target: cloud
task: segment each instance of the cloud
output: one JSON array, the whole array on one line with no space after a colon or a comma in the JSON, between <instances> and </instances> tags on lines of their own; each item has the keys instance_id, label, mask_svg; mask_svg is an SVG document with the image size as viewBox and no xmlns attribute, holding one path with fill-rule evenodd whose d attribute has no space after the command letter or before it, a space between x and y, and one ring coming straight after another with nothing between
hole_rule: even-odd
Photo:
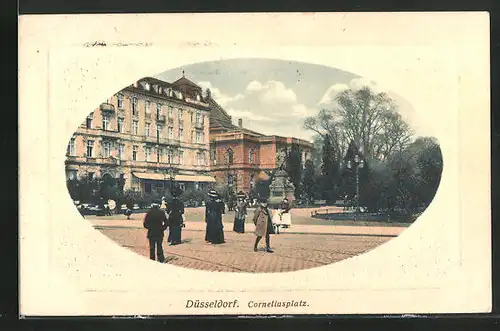
<instances>
[{"instance_id":1,"label":"cloud","mask_svg":"<svg viewBox=\"0 0 500 331\"><path fill-rule=\"evenodd\" d=\"M248 92L254 92L258 91L262 89L262 84L260 82L253 80L255 81L252 81L247 85L246 90Z\"/></svg>"},{"instance_id":2,"label":"cloud","mask_svg":"<svg viewBox=\"0 0 500 331\"><path fill-rule=\"evenodd\" d=\"M317 110L299 102L297 96L292 88L287 87L283 82L274 80L262 82L255 80L248 82L243 92L233 95L225 94L217 87L208 81L204 81L198 82L198 85L204 88L210 88L213 97L228 113L233 119L234 125L241 117L245 128L266 134L282 136L291 136L301 138L309 137L311 133L302 129L303 121L307 116L312 116L316 114Z\"/></svg>"},{"instance_id":3,"label":"cloud","mask_svg":"<svg viewBox=\"0 0 500 331\"><path fill-rule=\"evenodd\" d=\"M242 99L244 96L243 94L239 93L234 96L230 96L225 94L220 91L220 89L212 85L212 83L208 81L200 81L199 80L198 85L204 89L210 89L212 97L215 100L222 106L226 106L229 102Z\"/></svg>"},{"instance_id":4,"label":"cloud","mask_svg":"<svg viewBox=\"0 0 500 331\"><path fill-rule=\"evenodd\" d=\"M286 88L285 84L279 81L269 81L263 85L261 90L262 94L260 96L261 101L271 104L274 103L297 103L297 97L294 91L290 88Z\"/></svg>"},{"instance_id":5,"label":"cloud","mask_svg":"<svg viewBox=\"0 0 500 331\"><path fill-rule=\"evenodd\" d=\"M239 110L232 108L230 108L226 111L234 118L243 118L250 119L254 121L272 121L272 118L265 116L256 114L256 113L246 110Z\"/></svg>"},{"instance_id":6,"label":"cloud","mask_svg":"<svg viewBox=\"0 0 500 331\"><path fill-rule=\"evenodd\" d=\"M369 87L373 91L376 93L380 93L384 91L381 86L374 82L364 78L354 78L347 84L338 83L331 86L327 89L320 100L317 104L318 105L331 104L337 94L345 90L350 89L354 91L357 91L365 87Z\"/></svg>"},{"instance_id":7,"label":"cloud","mask_svg":"<svg viewBox=\"0 0 500 331\"><path fill-rule=\"evenodd\" d=\"M345 84L334 84L327 89L324 94L320 101L319 100L318 105L331 103L335 96L339 93L345 90L349 89L349 86Z\"/></svg>"}]
</instances>

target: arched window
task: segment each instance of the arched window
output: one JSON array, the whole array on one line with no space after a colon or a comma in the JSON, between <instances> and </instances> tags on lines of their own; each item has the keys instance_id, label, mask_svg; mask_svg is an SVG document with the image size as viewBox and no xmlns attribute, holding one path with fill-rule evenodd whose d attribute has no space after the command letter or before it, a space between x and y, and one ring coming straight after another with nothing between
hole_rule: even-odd
<instances>
[{"instance_id":1,"label":"arched window","mask_svg":"<svg viewBox=\"0 0 500 331\"><path fill-rule=\"evenodd\" d=\"M255 151L252 147L249 152L249 163L253 165L255 164Z\"/></svg>"},{"instance_id":2,"label":"arched window","mask_svg":"<svg viewBox=\"0 0 500 331\"><path fill-rule=\"evenodd\" d=\"M227 158L228 164L233 164L234 160L234 154L233 150L229 148L227 151Z\"/></svg>"},{"instance_id":3,"label":"arched window","mask_svg":"<svg viewBox=\"0 0 500 331\"><path fill-rule=\"evenodd\" d=\"M216 148L212 148L211 153L211 160L213 165L216 165L217 163L217 159L216 161L217 156L216 152Z\"/></svg>"}]
</instances>

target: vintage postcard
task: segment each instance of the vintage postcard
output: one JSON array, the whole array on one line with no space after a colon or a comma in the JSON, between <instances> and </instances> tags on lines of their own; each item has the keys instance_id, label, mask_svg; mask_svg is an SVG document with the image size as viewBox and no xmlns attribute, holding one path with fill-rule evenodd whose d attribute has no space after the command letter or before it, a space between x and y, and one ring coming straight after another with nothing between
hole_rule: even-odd
<instances>
[{"instance_id":1,"label":"vintage postcard","mask_svg":"<svg viewBox=\"0 0 500 331\"><path fill-rule=\"evenodd\" d=\"M19 41L20 109L20 312L23 316L222 315L369 314L415 314L491 312L489 15L481 12L441 13L357 13L86 15L21 16Z\"/></svg>"}]
</instances>

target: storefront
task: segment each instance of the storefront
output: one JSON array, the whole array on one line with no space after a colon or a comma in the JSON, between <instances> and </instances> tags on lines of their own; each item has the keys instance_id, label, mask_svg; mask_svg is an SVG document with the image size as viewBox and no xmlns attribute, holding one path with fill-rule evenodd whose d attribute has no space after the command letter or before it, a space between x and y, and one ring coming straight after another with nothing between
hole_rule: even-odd
<instances>
[{"instance_id":1,"label":"storefront","mask_svg":"<svg viewBox=\"0 0 500 331\"><path fill-rule=\"evenodd\" d=\"M168 174L155 173L133 172L134 177L139 181L140 192L146 194L150 194L154 193L163 194L169 191L172 184L175 183L181 190L196 189L203 190L215 182L215 178L207 175L196 175L180 174L173 176L173 182Z\"/></svg>"}]
</instances>

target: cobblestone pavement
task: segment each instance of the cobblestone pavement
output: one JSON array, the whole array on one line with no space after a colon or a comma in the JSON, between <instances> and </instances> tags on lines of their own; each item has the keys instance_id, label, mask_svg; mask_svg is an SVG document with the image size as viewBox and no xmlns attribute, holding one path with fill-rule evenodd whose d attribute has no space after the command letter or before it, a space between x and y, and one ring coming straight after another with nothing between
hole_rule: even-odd
<instances>
[{"instance_id":1,"label":"cobblestone pavement","mask_svg":"<svg viewBox=\"0 0 500 331\"><path fill-rule=\"evenodd\" d=\"M183 243L175 246L170 246L166 243L167 229L164 241L164 249L168 264L189 268L214 271L235 272L284 272L312 268L336 262L368 251L393 238L403 231L405 227L349 226L293 224L291 228L285 229L279 234L271 236L271 243L274 253L266 253L264 240L261 240L259 252L253 252L253 244L256 237L253 233L254 227L248 216L244 235L232 231L232 214L228 213L224 218L225 234L226 243L219 245L208 244L204 240L205 235L203 218L201 209L194 209L186 213L187 222L182 234ZM145 230L142 226L143 214L135 214L133 220L125 220L122 215L107 217L88 217L95 228L124 247L148 258L149 254L149 248Z\"/></svg>"}]
</instances>

